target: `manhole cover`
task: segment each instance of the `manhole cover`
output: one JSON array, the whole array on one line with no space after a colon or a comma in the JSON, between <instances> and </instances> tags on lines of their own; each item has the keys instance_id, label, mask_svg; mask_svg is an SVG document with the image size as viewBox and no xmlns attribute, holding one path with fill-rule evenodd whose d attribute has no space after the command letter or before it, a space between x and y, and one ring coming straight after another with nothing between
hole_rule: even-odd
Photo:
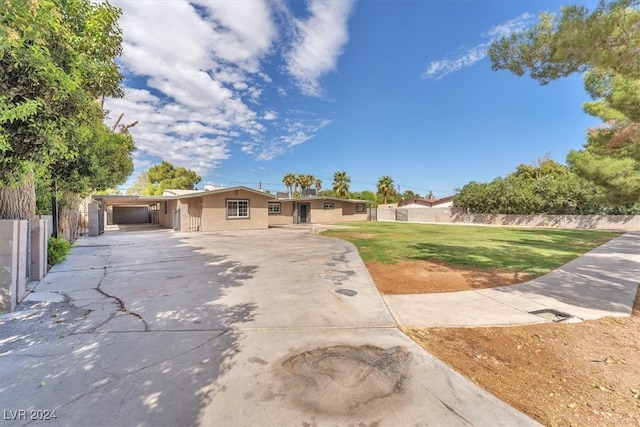
<instances>
[{"instance_id":1,"label":"manhole cover","mask_svg":"<svg viewBox=\"0 0 640 427\"><path fill-rule=\"evenodd\" d=\"M350 297L355 296L359 293L358 292L350 289L339 289L334 292Z\"/></svg>"},{"instance_id":2,"label":"manhole cover","mask_svg":"<svg viewBox=\"0 0 640 427\"><path fill-rule=\"evenodd\" d=\"M573 317L572 315L565 313L552 309L543 309L539 310L535 310L528 313L533 314L543 318L543 319L555 322L560 322L568 319Z\"/></svg>"}]
</instances>

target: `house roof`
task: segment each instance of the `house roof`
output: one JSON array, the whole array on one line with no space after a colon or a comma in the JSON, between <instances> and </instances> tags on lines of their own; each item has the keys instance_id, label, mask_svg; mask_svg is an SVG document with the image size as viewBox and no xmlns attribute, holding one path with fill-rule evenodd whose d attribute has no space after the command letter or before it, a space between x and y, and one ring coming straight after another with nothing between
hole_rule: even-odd
<instances>
[{"instance_id":1,"label":"house roof","mask_svg":"<svg viewBox=\"0 0 640 427\"><path fill-rule=\"evenodd\" d=\"M273 195L264 191L263 191L241 186L236 186L234 187L222 188L218 189L208 190L191 190L192 192L176 196L179 199L183 199L187 198L204 196L213 194L217 194L236 191L241 190L246 191L265 197L269 198L273 198Z\"/></svg>"},{"instance_id":2,"label":"house roof","mask_svg":"<svg viewBox=\"0 0 640 427\"><path fill-rule=\"evenodd\" d=\"M335 197L314 196L310 197L288 198L272 198L269 202L300 202L316 200L331 201L335 201L353 203L357 203L372 204L373 202L368 200L346 199L339 198Z\"/></svg>"},{"instance_id":3,"label":"house roof","mask_svg":"<svg viewBox=\"0 0 640 427\"><path fill-rule=\"evenodd\" d=\"M157 203L163 201L169 200L184 199L228 192L240 190L246 191L268 198L273 198L273 195L262 191L256 190L247 187L238 186L211 190L165 190L165 194L158 196L145 196L123 195L96 195L92 196L93 199L110 205L140 205Z\"/></svg>"},{"instance_id":4,"label":"house roof","mask_svg":"<svg viewBox=\"0 0 640 427\"><path fill-rule=\"evenodd\" d=\"M186 195L200 192L203 190L194 190L174 189L165 189L162 195L165 196L175 196Z\"/></svg>"}]
</instances>

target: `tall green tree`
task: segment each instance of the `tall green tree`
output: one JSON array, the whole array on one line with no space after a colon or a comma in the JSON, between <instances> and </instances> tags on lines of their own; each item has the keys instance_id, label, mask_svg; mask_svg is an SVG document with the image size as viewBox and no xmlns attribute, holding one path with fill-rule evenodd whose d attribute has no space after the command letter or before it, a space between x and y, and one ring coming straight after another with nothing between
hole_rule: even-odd
<instances>
[{"instance_id":1,"label":"tall green tree","mask_svg":"<svg viewBox=\"0 0 640 427\"><path fill-rule=\"evenodd\" d=\"M147 172L142 174L143 178L149 182L146 188L142 191L142 195L161 195L167 189L178 189L191 190L195 189L195 185L200 182L201 178L197 173L189 169L182 167L177 168L169 162L162 161L161 164L150 167Z\"/></svg>"},{"instance_id":2,"label":"tall green tree","mask_svg":"<svg viewBox=\"0 0 640 427\"><path fill-rule=\"evenodd\" d=\"M339 198L347 198L349 194L349 188L351 180L345 171L339 171L334 173L333 180L333 190Z\"/></svg>"},{"instance_id":3,"label":"tall green tree","mask_svg":"<svg viewBox=\"0 0 640 427\"><path fill-rule=\"evenodd\" d=\"M463 207L472 213L505 214L600 214L612 212L605 202L605 192L595 184L573 173L569 168L551 160L547 160L538 166L524 165L518 166L515 172L504 178L500 177L488 183L471 182L461 188L457 193L454 199L454 206Z\"/></svg>"},{"instance_id":4,"label":"tall green tree","mask_svg":"<svg viewBox=\"0 0 640 427\"><path fill-rule=\"evenodd\" d=\"M583 107L586 112L601 119L604 123L601 127L590 130L583 150L574 150L568 155L567 162L577 173L605 188L611 200L619 203L640 201L640 70L640 62L637 55L640 50L640 0L617 0L608 2L602 1L591 13L586 7L574 5L564 7L560 15L549 13L542 13L536 26L520 33L516 33L493 42L489 49L493 70L506 69L520 76L528 74L543 85L576 72L584 73L585 88L594 101L585 103Z\"/></svg>"},{"instance_id":5,"label":"tall green tree","mask_svg":"<svg viewBox=\"0 0 640 427\"><path fill-rule=\"evenodd\" d=\"M35 165L47 168L74 161L91 150L90 141L102 138L108 144L130 144L130 140L116 141L105 133L101 108L96 100L105 96L122 96L119 86L121 76L114 59L121 51L122 37L117 21L121 11L105 2L95 3L89 0L3 0L0 16L0 218L31 218L35 213Z\"/></svg>"},{"instance_id":6,"label":"tall green tree","mask_svg":"<svg viewBox=\"0 0 640 427\"><path fill-rule=\"evenodd\" d=\"M640 44L638 37L640 19L638 12L639 0L617 0L608 2L603 1L591 12L585 6L571 5L563 7L560 15L548 12L541 13L537 24L532 28L497 39L490 46L488 52L494 70L508 70L520 76L529 73L530 77L544 84L577 72L586 72L597 70L608 75L621 75L636 78L640 78L637 54Z\"/></svg>"},{"instance_id":7,"label":"tall green tree","mask_svg":"<svg viewBox=\"0 0 640 427\"><path fill-rule=\"evenodd\" d=\"M419 194L409 189L404 191L401 196L402 200L409 200L418 198L422 197Z\"/></svg>"},{"instance_id":8,"label":"tall green tree","mask_svg":"<svg viewBox=\"0 0 640 427\"><path fill-rule=\"evenodd\" d=\"M368 190L364 190L359 192L353 193L352 192L351 197L356 199L359 200L365 200L370 201L376 203L377 201L376 193L372 191Z\"/></svg>"},{"instance_id":9,"label":"tall green tree","mask_svg":"<svg viewBox=\"0 0 640 427\"><path fill-rule=\"evenodd\" d=\"M382 176L377 183L377 188L378 194L382 196L383 200L383 204L387 204L388 197L394 192L394 184L393 179L389 176Z\"/></svg>"}]
</instances>

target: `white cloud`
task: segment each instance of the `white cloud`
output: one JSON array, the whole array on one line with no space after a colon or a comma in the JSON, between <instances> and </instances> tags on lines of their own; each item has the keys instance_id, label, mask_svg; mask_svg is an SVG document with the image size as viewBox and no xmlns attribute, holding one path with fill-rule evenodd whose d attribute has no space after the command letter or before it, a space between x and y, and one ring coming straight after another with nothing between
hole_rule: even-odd
<instances>
[{"instance_id":1,"label":"white cloud","mask_svg":"<svg viewBox=\"0 0 640 427\"><path fill-rule=\"evenodd\" d=\"M448 74L470 66L485 58L488 46L488 44L482 44L466 51L463 55L453 59L449 59L439 60L431 62L427 70L423 73L422 77L427 78L441 78Z\"/></svg>"},{"instance_id":2,"label":"white cloud","mask_svg":"<svg viewBox=\"0 0 640 427\"><path fill-rule=\"evenodd\" d=\"M506 22L506 23L495 26L487 32L486 36L492 39L508 36L515 32L521 32L525 30L531 23L534 18L534 16L528 13L525 13L513 19Z\"/></svg>"},{"instance_id":3,"label":"white cloud","mask_svg":"<svg viewBox=\"0 0 640 427\"><path fill-rule=\"evenodd\" d=\"M263 120L275 120L278 116L277 112L271 110L264 112Z\"/></svg>"},{"instance_id":4,"label":"white cloud","mask_svg":"<svg viewBox=\"0 0 640 427\"><path fill-rule=\"evenodd\" d=\"M321 91L319 80L322 76L335 69L337 65L337 60L349 38L348 31L348 19L353 7L352 1L346 0L337 1L325 0L311 0L309 7L310 17L305 20L296 20L296 37L292 49L287 56L287 68L289 72L296 80L301 90L305 93L312 96L321 96Z\"/></svg>"},{"instance_id":5,"label":"white cloud","mask_svg":"<svg viewBox=\"0 0 640 427\"><path fill-rule=\"evenodd\" d=\"M435 79L440 79L449 74L471 66L480 61L486 57L488 48L492 41L501 37L507 36L515 32L520 32L526 29L532 22L533 16L527 13L524 13L516 18L495 26L481 36L491 39L490 41L479 44L465 51L460 55L454 58L450 58L432 61L425 72L421 76L422 78Z\"/></svg>"},{"instance_id":6,"label":"white cloud","mask_svg":"<svg viewBox=\"0 0 640 427\"><path fill-rule=\"evenodd\" d=\"M125 98L106 100L105 106L110 112L111 125L120 113L125 113L123 124L138 120L138 125L130 129L136 145L135 160L136 176L139 168L162 159L193 169L202 174L211 172L232 155L231 144L240 143L243 151L263 160L270 159L314 137L327 122L314 116L294 119L291 112L278 110L265 102L266 93L271 89L281 96L288 95L281 81L274 85L274 73L279 72L278 78L294 79L303 93L317 95L320 91L319 78L336 68L337 60L348 39L347 22L353 1L327 1L311 0L308 20L299 20L288 10L285 2L268 0L234 1L179 0L162 2L146 2L115 0L114 4L123 11L119 24L123 32L123 54L118 60L125 76ZM274 71L265 69L266 63L275 64Z\"/></svg>"},{"instance_id":7,"label":"white cloud","mask_svg":"<svg viewBox=\"0 0 640 427\"><path fill-rule=\"evenodd\" d=\"M300 121L286 121L283 127L285 131L283 135L271 139L265 142L263 140L260 144L250 143L245 143L242 149L244 152L254 154L258 160L269 160L284 153L293 147L304 143L315 137L319 131L331 123L329 120L320 119L312 122Z\"/></svg>"}]
</instances>

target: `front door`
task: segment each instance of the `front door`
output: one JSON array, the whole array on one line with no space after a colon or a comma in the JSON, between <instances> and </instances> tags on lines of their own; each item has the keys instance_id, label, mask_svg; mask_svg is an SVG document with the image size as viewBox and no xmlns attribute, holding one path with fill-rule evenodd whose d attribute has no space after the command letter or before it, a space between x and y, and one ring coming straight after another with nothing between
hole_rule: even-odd
<instances>
[{"instance_id":1,"label":"front door","mask_svg":"<svg viewBox=\"0 0 640 427\"><path fill-rule=\"evenodd\" d=\"M306 204L299 204L299 223L305 223L307 222L308 210L308 205Z\"/></svg>"}]
</instances>

